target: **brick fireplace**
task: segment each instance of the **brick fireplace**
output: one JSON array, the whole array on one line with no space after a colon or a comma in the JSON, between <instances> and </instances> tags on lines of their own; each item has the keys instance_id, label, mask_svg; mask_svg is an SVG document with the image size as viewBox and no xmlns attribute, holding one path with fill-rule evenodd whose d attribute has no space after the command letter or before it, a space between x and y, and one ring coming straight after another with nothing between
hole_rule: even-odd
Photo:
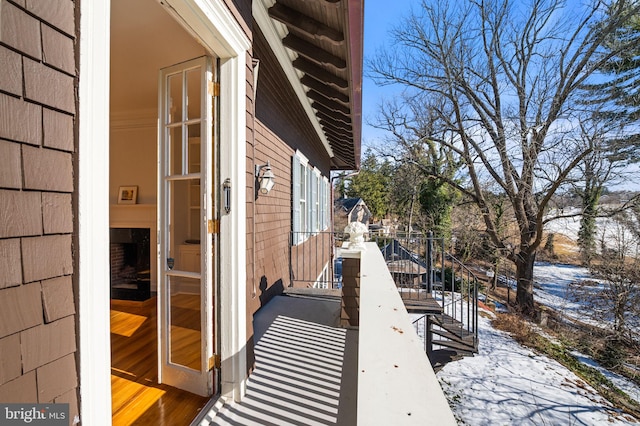
<instances>
[{"instance_id":1,"label":"brick fireplace","mask_svg":"<svg viewBox=\"0 0 640 426\"><path fill-rule=\"evenodd\" d=\"M150 228L110 228L110 251L111 295L112 299L135 300L148 300L151 296L151 259Z\"/></svg>"}]
</instances>

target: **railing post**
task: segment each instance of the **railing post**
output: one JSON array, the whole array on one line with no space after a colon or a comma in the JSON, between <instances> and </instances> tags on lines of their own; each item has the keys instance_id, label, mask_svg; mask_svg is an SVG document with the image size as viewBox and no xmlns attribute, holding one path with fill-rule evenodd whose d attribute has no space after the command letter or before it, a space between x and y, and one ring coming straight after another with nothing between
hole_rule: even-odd
<instances>
[{"instance_id":1,"label":"railing post","mask_svg":"<svg viewBox=\"0 0 640 426\"><path fill-rule=\"evenodd\" d=\"M431 332L431 328L432 322L431 315L426 315L425 318L425 339L426 353L429 358L431 358L433 350L433 337Z\"/></svg>"},{"instance_id":2,"label":"railing post","mask_svg":"<svg viewBox=\"0 0 640 426\"><path fill-rule=\"evenodd\" d=\"M444 238L441 238L441 249L440 247L441 253L441 281L442 287L441 285L442 298L443 308L445 308L445 313L447 313L446 308L448 304L446 300L446 266L445 251L445 247Z\"/></svg>"},{"instance_id":3,"label":"railing post","mask_svg":"<svg viewBox=\"0 0 640 426\"><path fill-rule=\"evenodd\" d=\"M427 271L427 293L432 293L433 281L433 232L428 230L427 237L426 257Z\"/></svg>"},{"instance_id":4,"label":"railing post","mask_svg":"<svg viewBox=\"0 0 640 426\"><path fill-rule=\"evenodd\" d=\"M360 290L360 282L361 260L358 252L358 257L352 257L343 252L342 271L342 291L341 304L342 306L340 320L341 327L359 327Z\"/></svg>"}]
</instances>

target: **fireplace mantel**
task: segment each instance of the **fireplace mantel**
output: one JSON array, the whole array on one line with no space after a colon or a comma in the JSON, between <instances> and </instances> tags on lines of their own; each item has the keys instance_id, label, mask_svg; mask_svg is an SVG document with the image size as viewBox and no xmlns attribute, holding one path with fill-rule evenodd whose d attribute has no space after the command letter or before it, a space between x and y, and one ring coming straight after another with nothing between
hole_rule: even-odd
<instances>
[{"instance_id":1,"label":"fireplace mantel","mask_svg":"<svg viewBox=\"0 0 640 426\"><path fill-rule=\"evenodd\" d=\"M121 227L128 228L140 227L145 228L150 228L154 233L156 230L157 221L156 218L157 208L156 204L134 204L130 205L116 204L112 204L110 207L110 227L115 228Z\"/></svg>"}]
</instances>

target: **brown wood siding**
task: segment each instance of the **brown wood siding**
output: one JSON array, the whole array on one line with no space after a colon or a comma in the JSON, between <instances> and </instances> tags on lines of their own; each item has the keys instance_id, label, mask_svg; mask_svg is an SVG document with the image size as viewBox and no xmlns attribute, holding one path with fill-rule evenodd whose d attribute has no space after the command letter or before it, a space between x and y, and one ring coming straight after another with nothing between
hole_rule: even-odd
<instances>
[{"instance_id":1,"label":"brown wood siding","mask_svg":"<svg viewBox=\"0 0 640 426\"><path fill-rule=\"evenodd\" d=\"M330 159L323 145L278 62L263 36L256 27L254 35L254 49L255 57L260 60L260 66L258 80L258 91L256 101L256 118L262 122L280 139L294 151L298 149L309 159L311 165L319 168L325 176L329 176L330 166Z\"/></svg>"},{"instance_id":2,"label":"brown wood siding","mask_svg":"<svg viewBox=\"0 0 640 426\"><path fill-rule=\"evenodd\" d=\"M255 101L253 83L253 73L252 56L247 51L246 66L246 124L247 130L246 157L245 161L246 165L246 185L245 189L246 195L246 260L247 264L246 271L246 298L248 307L254 297L253 290L255 264L255 231L254 227L255 209L255 201L253 193L253 177L255 149L255 131L254 127L255 123ZM253 350L253 325L252 321L254 311L247 309L246 327L247 339L247 364L250 369L255 361Z\"/></svg>"},{"instance_id":3,"label":"brown wood siding","mask_svg":"<svg viewBox=\"0 0 640 426\"><path fill-rule=\"evenodd\" d=\"M291 228L291 158L293 154L293 150L285 144L261 122L256 120L255 157L255 164L262 165L269 161L273 172L276 177L276 184L269 194L258 194L254 188L255 178L251 178L250 198L255 201L255 220L253 224L255 232L255 274L253 280L248 286L248 312L251 316L274 295L281 293L284 288L289 286L289 236Z\"/></svg>"},{"instance_id":4,"label":"brown wood siding","mask_svg":"<svg viewBox=\"0 0 640 426\"><path fill-rule=\"evenodd\" d=\"M225 4L241 27L250 40L252 36L251 30L252 16L252 0L223 0Z\"/></svg>"},{"instance_id":5,"label":"brown wood siding","mask_svg":"<svg viewBox=\"0 0 640 426\"><path fill-rule=\"evenodd\" d=\"M310 236L306 241L291 248L291 264L292 286L300 288L312 287L323 271L328 265L332 257L332 241L330 232L325 232Z\"/></svg>"},{"instance_id":6,"label":"brown wood siding","mask_svg":"<svg viewBox=\"0 0 640 426\"><path fill-rule=\"evenodd\" d=\"M77 126L75 92L77 63L75 50L77 22L75 18L77 3L67 0L53 0L44 2L16 2L2 1L0 5L0 43L0 355L0 401L7 403L70 403L70 424L78 412L77 396L78 384L76 328L78 321L75 304L77 297L74 273L73 235L76 227L74 211L74 175L77 140L73 126Z\"/></svg>"}]
</instances>

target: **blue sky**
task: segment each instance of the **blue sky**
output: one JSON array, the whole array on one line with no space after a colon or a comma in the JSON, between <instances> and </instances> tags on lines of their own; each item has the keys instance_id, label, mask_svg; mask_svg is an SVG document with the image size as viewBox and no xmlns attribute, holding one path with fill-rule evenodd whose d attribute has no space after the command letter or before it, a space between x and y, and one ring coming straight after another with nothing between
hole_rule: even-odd
<instances>
[{"instance_id":1,"label":"blue sky","mask_svg":"<svg viewBox=\"0 0 640 426\"><path fill-rule=\"evenodd\" d=\"M366 77L366 61L374 56L377 49L385 44L390 30L402 20L410 11L412 6L417 7L420 3L415 0L365 0L364 41L365 75L363 81L363 149L380 138L380 132L367 124L376 113L378 105L384 97L392 97L395 88L389 87L379 88L371 80Z\"/></svg>"},{"instance_id":2,"label":"blue sky","mask_svg":"<svg viewBox=\"0 0 640 426\"><path fill-rule=\"evenodd\" d=\"M374 57L377 49L389 43L389 33L391 29L399 24L412 10L420 7L420 0L365 0L364 35L364 57L365 61L363 83L363 97L362 114L363 118L362 135L363 154L369 146L379 144L384 138L384 132L373 128L367 122L372 121L377 112L378 106L384 98L390 99L402 89L395 87L378 87L366 76L367 70L366 61ZM628 182L622 187L614 187L614 189L636 189L640 184L632 184ZM575 9L580 2L576 0L569 0L567 4L569 9Z\"/></svg>"}]
</instances>

